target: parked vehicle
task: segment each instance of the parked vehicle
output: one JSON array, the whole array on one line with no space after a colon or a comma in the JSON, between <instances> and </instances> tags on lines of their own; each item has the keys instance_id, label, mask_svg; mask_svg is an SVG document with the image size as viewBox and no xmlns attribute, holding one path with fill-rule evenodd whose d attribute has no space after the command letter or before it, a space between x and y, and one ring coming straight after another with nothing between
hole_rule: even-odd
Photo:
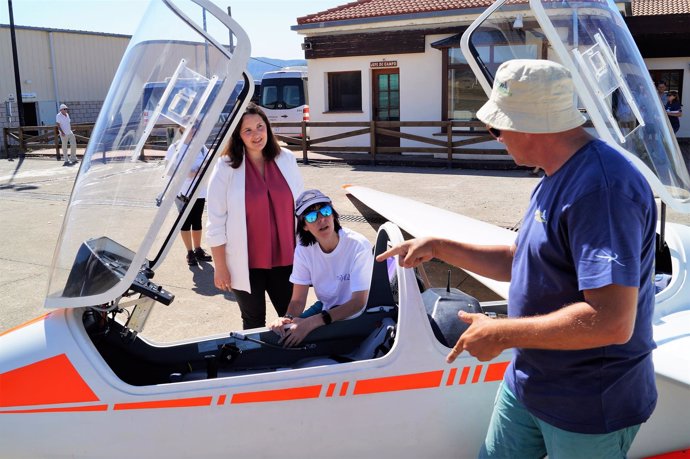
<instances>
[{"instance_id":1,"label":"parked vehicle","mask_svg":"<svg viewBox=\"0 0 690 459\"><path fill-rule=\"evenodd\" d=\"M260 105L264 110L271 123L286 122L298 123L309 119L308 98L307 84L308 80L306 67L287 67L278 71L266 72L263 76L261 83ZM302 131L301 126L291 126L285 127L273 126L274 133L285 136L296 137L302 137Z\"/></svg>"}]
</instances>

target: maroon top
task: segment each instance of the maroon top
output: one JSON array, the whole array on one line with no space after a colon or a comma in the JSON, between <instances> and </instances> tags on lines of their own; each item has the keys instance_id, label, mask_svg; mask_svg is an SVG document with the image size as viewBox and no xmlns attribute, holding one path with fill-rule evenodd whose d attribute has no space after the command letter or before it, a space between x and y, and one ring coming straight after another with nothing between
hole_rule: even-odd
<instances>
[{"instance_id":1,"label":"maroon top","mask_svg":"<svg viewBox=\"0 0 690 459\"><path fill-rule=\"evenodd\" d=\"M269 269L275 267L292 265L295 247L294 208L293 196L287 182L274 161L265 162L265 178L261 177L260 171L255 167L249 158L245 158L246 165L245 181L245 197L248 255L249 268Z\"/></svg>"}]
</instances>

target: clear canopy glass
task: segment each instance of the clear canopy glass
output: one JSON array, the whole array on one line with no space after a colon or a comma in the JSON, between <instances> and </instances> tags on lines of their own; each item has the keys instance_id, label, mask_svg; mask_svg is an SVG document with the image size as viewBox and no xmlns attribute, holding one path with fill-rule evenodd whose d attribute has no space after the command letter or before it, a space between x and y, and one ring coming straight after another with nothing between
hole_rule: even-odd
<instances>
[{"instance_id":1,"label":"clear canopy glass","mask_svg":"<svg viewBox=\"0 0 690 459\"><path fill-rule=\"evenodd\" d=\"M462 37L462 51L489 95L495 72L501 63L514 58L549 59L565 65L572 73L577 93L577 103L601 137L628 157L644 175L657 195L670 207L681 212L690 212L690 177L668 118L643 60L617 6L611 1L554 1L530 0L530 10L525 10L524 4L499 0L476 21Z\"/></svg>"},{"instance_id":2,"label":"clear canopy glass","mask_svg":"<svg viewBox=\"0 0 690 459\"><path fill-rule=\"evenodd\" d=\"M219 8L206 0L153 0L123 57L90 138L71 196L52 263L46 307L76 307L106 304L129 290L136 277L160 263L191 207L183 206L180 210L173 204L184 182L191 175L199 154L205 144L211 151L204 157L197 176L202 178L219 148L224 136L236 122L235 114L248 102L254 82L244 75L250 52L248 38L242 29ZM193 187L185 193L193 202L204 180L196 180ZM165 161L166 152L172 143L170 154Z\"/></svg>"}]
</instances>

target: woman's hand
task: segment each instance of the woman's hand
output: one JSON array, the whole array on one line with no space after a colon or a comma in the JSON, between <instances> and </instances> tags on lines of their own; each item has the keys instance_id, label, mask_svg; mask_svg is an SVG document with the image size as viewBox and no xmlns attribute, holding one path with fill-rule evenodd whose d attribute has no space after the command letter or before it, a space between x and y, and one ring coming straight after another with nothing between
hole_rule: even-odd
<instances>
[{"instance_id":1,"label":"woman's hand","mask_svg":"<svg viewBox=\"0 0 690 459\"><path fill-rule=\"evenodd\" d=\"M319 315L313 316L303 319L295 318L292 324L284 330L284 334L281 340L284 347L291 347L299 345L311 331L323 325L323 321L320 314Z\"/></svg>"},{"instance_id":2,"label":"woman's hand","mask_svg":"<svg viewBox=\"0 0 690 459\"><path fill-rule=\"evenodd\" d=\"M268 326L271 330L283 338L285 337L286 332L285 325L293 323L293 320L285 317L279 317L273 321Z\"/></svg>"},{"instance_id":3,"label":"woman's hand","mask_svg":"<svg viewBox=\"0 0 690 459\"><path fill-rule=\"evenodd\" d=\"M214 275L214 285L219 289L225 291L231 291L232 286L231 281L231 276L229 271L223 262L216 264Z\"/></svg>"}]
</instances>

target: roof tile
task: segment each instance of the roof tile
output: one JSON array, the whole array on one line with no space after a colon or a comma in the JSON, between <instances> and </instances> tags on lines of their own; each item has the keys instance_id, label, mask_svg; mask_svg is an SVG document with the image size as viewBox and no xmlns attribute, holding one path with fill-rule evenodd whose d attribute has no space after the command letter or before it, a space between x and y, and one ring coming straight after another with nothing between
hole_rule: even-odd
<instances>
[{"instance_id":1,"label":"roof tile","mask_svg":"<svg viewBox=\"0 0 690 459\"><path fill-rule=\"evenodd\" d=\"M690 0L633 0L632 5L632 16L639 16L668 15L677 14L686 14L690 13Z\"/></svg>"},{"instance_id":2,"label":"roof tile","mask_svg":"<svg viewBox=\"0 0 690 459\"><path fill-rule=\"evenodd\" d=\"M305 24L364 18L411 14L418 13L482 7L487 7L492 4L493 0L359 0L321 12L296 19L299 25Z\"/></svg>"},{"instance_id":3,"label":"roof tile","mask_svg":"<svg viewBox=\"0 0 690 459\"><path fill-rule=\"evenodd\" d=\"M296 19L299 25L336 21L400 15L487 7L492 4L494 0L359 0ZM668 15L675 14L690 14L690 0L631 0L632 16ZM511 0L510 3L522 3L527 0Z\"/></svg>"}]
</instances>

